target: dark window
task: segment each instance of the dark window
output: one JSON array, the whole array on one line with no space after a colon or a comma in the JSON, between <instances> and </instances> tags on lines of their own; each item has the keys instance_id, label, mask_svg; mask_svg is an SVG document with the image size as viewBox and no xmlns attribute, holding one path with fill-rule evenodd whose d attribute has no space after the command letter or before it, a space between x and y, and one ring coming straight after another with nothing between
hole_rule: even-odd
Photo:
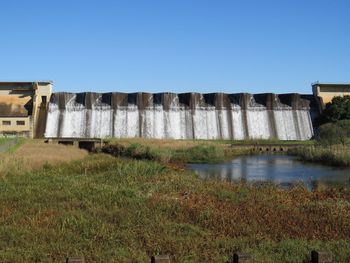
<instances>
[{"instance_id":1,"label":"dark window","mask_svg":"<svg viewBox=\"0 0 350 263\"><path fill-rule=\"evenodd\" d=\"M47 103L47 96L41 96L41 99L42 103Z\"/></svg>"},{"instance_id":2,"label":"dark window","mask_svg":"<svg viewBox=\"0 0 350 263\"><path fill-rule=\"evenodd\" d=\"M16 121L16 124L19 125L25 125L25 121Z\"/></svg>"},{"instance_id":3,"label":"dark window","mask_svg":"<svg viewBox=\"0 0 350 263\"><path fill-rule=\"evenodd\" d=\"M11 121L2 121L2 125L11 125Z\"/></svg>"}]
</instances>

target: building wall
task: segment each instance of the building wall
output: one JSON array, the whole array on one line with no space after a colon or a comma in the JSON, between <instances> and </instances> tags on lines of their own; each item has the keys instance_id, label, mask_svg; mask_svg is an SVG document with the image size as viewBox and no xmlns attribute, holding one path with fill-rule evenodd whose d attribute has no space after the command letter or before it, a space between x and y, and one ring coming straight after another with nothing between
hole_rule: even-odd
<instances>
[{"instance_id":1,"label":"building wall","mask_svg":"<svg viewBox=\"0 0 350 263\"><path fill-rule=\"evenodd\" d=\"M0 117L0 133L13 132L28 132L30 131L31 121L29 116L27 117Z\"/></svg>"},{"instance_id":2,"label":"building wall","mask_svg":"<svg viewBox=\"0 0 350 263\"><path fill-rule=\"evenodd\" d=\"M339 96L350 95L350 84L314 84L313 87L313 94L322 98L324 104L331 102L332 98L336 96Z\"/></svg>"},{"instance_id":3,"label":"building wall","mask_svg":"<svg viewBox=\"0 0 350 263\"><path fill-rule=\"evenodd\" d=\"M28 116L28 114L31 114L31 101L33 96L33 92L28 84L12 83L0 83L0 116Z\"/></svg>"},{"instance_id":4,"label":"building wall","mask_svg":"<svg viewBox=\"0 0 350 263\"><path fill-rule=\"evenodd\" d=\"M36 83L34 86L35 90L35 94L33 98L33 120L32 125L33 137L37 138L41 138L44 137L46 122L48 106L52 92L52 84L50 83Z\"/></svg>"},{"instance_id":5,"label":"building wall","mask_svg":"<svg viewBox=\"0 0 350 263\"><path fill-rule=\"evenodd\" d=\"M52 91L52 82L0 82L0 134L12 134L16 133L32 137L43 137L45 128L47 109Z\"/></svg>"}]
</instances>

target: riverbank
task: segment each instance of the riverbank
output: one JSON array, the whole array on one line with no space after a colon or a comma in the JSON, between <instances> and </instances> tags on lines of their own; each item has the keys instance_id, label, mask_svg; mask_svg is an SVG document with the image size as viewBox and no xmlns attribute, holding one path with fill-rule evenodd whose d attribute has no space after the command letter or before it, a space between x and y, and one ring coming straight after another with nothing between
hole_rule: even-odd
<instances>
[{"instance_id":1,"label":"riverbank","mask_svg":"<svg viewBox=\"0 0 350 263\"><path fill-rule=\"evenodd\" d=\"M214 141L185 141L163 140L152 140L130 139L124 139L111 141L101 150L104 152L116 156L137 159L157 161L163 163L175 163L179 164L192 163L216 163L231 159L237 156L244 155L252 153L252 149L241 147L232 147L229 143L225 143Z\"/></svg>"},{"instance_id":2,"label":"riverbank","mask_svg":"<svg viewBox=\"0 0 350 263\"><path fill-rule=\"evenodd\" d=\"M256 258L256 262L302 262L309 259L309 252L314 249L332 251L336 263L349 261L350 249L350 188L322 189L312 192L300 186L285 191L272 185L256 186L215 181L203 181L193 174L182 170L176 170L161 162L137 160L124 157L114 157L104 154L90 154L83 159L57 165L46 163L43 168L30 171L16 170L1 177L0 182L0 262L62 261L69 255L83 255L87 262L148 262L151 255L160 253L170 254L173 262L224 262L235 251L250 253ZM68 151L74 147L64 146Z\"/></svg>"},{"instance_id":3,"label":"riverbank","mask_svg":"<svg viewBox=\"0 0 350 263\"><path fill-rule=\"evenodd\" d=\"M312 162L327 165L345 167L350 167L350 144L345 145L335 145L327 147L323 146L301 147L289 150L289 153L298 157L302 161Z\"/></svg>"}]
</instances>

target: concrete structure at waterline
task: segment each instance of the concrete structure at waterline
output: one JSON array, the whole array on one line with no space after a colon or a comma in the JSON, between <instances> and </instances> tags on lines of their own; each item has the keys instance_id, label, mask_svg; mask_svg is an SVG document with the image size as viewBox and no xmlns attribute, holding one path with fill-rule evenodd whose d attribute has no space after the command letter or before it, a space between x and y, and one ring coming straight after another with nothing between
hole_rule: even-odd
<instances>
[{"instance_id":1,"label":"concrete structure at waterline","mask_svg":"<svg viewBox=\"0 0 350 263\"><path fill-rule=\"evenodd\" d=\"M18 135L39 138L107 138L111 137L120 138L132 138L137 137L167 139L231 139L235 140L254 139L309 140L313 135L313 122L317 117L330 96L327 92L332 89L332 96L348 94L348 87L344 86L340 89L336 88L331 88L329 83L326 90L324 84L313 84L313 94L303 95L293 93L289 94L279 94L267 93L259 94L237 93L230 94L220 93L201 94L197 93L121 93L117 92L103 93L94 93L90 92L76 93L60 92L52 94L52 81L34 81L32 82L0 82L0 135Z\"/></svg>"},{"instance_id":2,"label":"concrete structure at waterline","mask_svg":"<svg viewBox=\"0 0 350 263\"><path fill-rule=\"evenodd\" d=\"M52 81L33 81L35 82L17 81L15 82L0 82L0 135L16 135L34 138L35 137L39 138L44 136L46 125L46 120L49 101L52 93Z\"/></svg>"}]
</instances>

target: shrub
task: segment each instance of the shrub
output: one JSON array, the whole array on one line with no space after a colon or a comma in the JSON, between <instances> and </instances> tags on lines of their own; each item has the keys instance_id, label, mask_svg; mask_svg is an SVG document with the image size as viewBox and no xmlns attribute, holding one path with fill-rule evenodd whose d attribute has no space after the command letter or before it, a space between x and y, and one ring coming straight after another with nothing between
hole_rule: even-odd
<instances>
[{"instance_id":1,"label":"shrub","mask_svg":"<svg viewBox=\"0 0 350 263\"><path fill-rule=\"evenodd\" d=\"M346 135L346 137L350 138L350 120L341 120L336 123L340 128L342 128Z\"/></svg>"},{"instance_id":2,"label":"shrub","mask_svg":"<svg viewBox=\"0 0 350 263\"><path fill-rule=\"evenodd\" d=\"M225 150L221 147L219 147L215 145L206 145L202 144L204 145L200 145L189 148L183 149L179 149L175 152L174 157L176 159L180 161L192 163L209 163L218 162L224 160L226 156Z\"/></svg>"},{"instance_id":3,"label":"shrub","mask_svg":"<svg viewBox=\"0 0 350 263\"><path fill-rule=\"evenodd\" d=\"M318 163L326 165L349 167L350 165L350 147L346 146L336 145L338 146L333 146L329 148L325 148L320 146L312 147L304 147L293 149L289 151L290 154L298 156L300 160L305 161Z\"/></svg>"},{"instance_id":4,"label":"shrub","mask_svg":"<svg viewBox=\"0 0 350 263\"><path fill-rule=\"evenodd\" d=\"M103 147L102 151L115 156L119 156L136 159L142 159L147 160L158 161L163 163L174 162L199 163L206 163L219 162L224 160L229 157L233 156L236 152L232 150L230 152L222 146L218 145L212 145L202 144L194 146L189 147L177 148L173 149L168 147L153 147L146 145L138 143L133 143L127 146L124 146L120 144L111 144ZM247 154L241 151L240 154Z\"/></svg>"},{"instance_id":5,"label":"shrub","mask_svg":"<svg viewBox=\"0 0 350 263\"><path fill-rule=\"evenodd\" d=\"M344 145L346 141L347 136L347 132L345 128L344 128L340 125L336 123L326 123L328 124L321 125L319 128L319 133L317 137L316 138L317 142L322 145L327 146L338 144L340 144Z\"/></svg>"},{"instance_id":6,"label":"shrub","mask_svg":"<svg viewBox=\"0 0 350 263\"><path fill-rule=\"evenodd\" d=\"M335 122L341 120L349 120L350 118L350 96L347 95L342 97L338 96L334 97L331 102L326 104L326 107L321 116L320 121L322 125L322 123Z\"/></svg>"}]
</instances>

